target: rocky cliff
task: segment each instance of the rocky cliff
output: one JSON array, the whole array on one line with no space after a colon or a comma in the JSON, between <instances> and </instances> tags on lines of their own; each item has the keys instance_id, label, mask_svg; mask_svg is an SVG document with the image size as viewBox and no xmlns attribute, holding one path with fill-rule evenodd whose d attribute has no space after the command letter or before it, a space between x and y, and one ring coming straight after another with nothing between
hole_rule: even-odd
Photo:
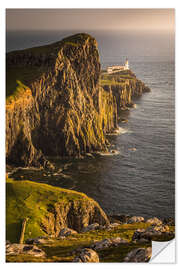
<instances>
[{"instance_id":1,"label":"rocky cliff","mask_svg":"<svg viewBox=\"0 0 180 270\"><path fill-rule=\"evenodd\" d=\"M71 228L79 232L85 227L92 223L96 223L103 225L108 225L109 221L106 215L97 202L85 195L85 194L74 191L59 188L44 184L34 183L30 181L19 181L7 180L6 191L7 198L8 198L6 206L6 217L7 239L13 242L18 242L20 238L21 227L23 219L28 218L25 234L25 239L45 235L58 237L61 229L64 228Z\"/></svg>"},{"instance_id":2,"label":"rocky cliff","mask_svg":"<svg viewBox=\"0 0 180 270\"><path fill-rule=\"evenodd\" d=\"M8 163L18 166L36 166L51 167L46 156L54 156L79 158L87 152L107 150L107 141L105 134L111 131L117 127L117 117L120 113L120 109L131 103L131 99L133 95L140 95L147 89L142 82L136 79L132 72L123 77L116 75L112 78L101 76L100 63L96 40L92 37L86 34L78 34L50 45L8 53L7 56L7 94L6 117L6 154Z\"/></svg>"}]
</instances>

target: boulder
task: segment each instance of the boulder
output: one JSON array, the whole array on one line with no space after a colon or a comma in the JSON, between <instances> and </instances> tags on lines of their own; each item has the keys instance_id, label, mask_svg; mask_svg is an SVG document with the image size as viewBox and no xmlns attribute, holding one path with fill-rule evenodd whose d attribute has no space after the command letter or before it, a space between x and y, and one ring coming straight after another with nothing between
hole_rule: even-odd
<instances>
[{"instance_id":1,"label":"boulder","mask_svg":"<svg viewBox=\"0 0 180 270\"><path fill-rule=\"evenodd\" d=\"M6 255L14 255L25 254L37 257L45 257L46 255L44 251L36 246L36 245L19 244L8 244L6 247Z\"/></svg>"},{"instance_id":2,"label":"boulder","mask_svg":"<svg viewBox=\"0 0 180 270\"><path fill-rule=\"evenodd\" d=\"M165 232L169 232L170 230L168 225L160 225L158 226L152 226L147 229L148 231L157 232L161 232L161 233Z\"/></svg>"},{"instance_id":3,"label":"boulder","mask_svg":"<svg viewBox=\"0 0 180 270\"><path fill-rule=\"evenodd\" d=\"M128 242L128 241L119 237L115 237L117 238L113 238L109 239L111 240L111 246L118 246L120 244L127 244Z\"/></svg>"},{"instance_id":4,"label":"boulder","mask_svg":"<svg viewBox=\"0 0 180 270\"><path fill-rule=\"evenodd\" d=\"M87 248L83 249L82 249L79 255L80 256L74 257L76 258L72 261L75 262L99 262L99 257L97 253L94 250Z\"/></svg>"},{"instance_id":5,"label":"boulder","mask_svg":"<svg viewBox=\"0 0 180 270\"><path fill-rule=\"evenodd\" d=\"M128 241L119 237L115 237L117 238L105 239L104 239L100 241L95 242L91 247L96 250L99 250L107 248L115 246L113 247L115 247L119 245L120 244L127 244L128 242Z\"/></svg>"},{"instance_id":6,"label":"boulder","mask_svg":"<svg viewBox=\"0 0 180 270\"><path fill-rule=\"evenodd\" d=\"M132 239L132 241L138 241L142 238L143 238L144 235L143 234L145 233L145 229L137 229L134 233Z\"/></svg>"},{"instance_id":7,"label":"boulder","mask_svg":"<svg viewBox=\"0 0 180 270\"><path fill-rule=\"evenodd\" d=\"M118 222L123 223L127 223L128 221L131 217L128 215L112 215L111 214L110 219L112 222L116 222L117 223Z\"/></svg>"},{"instance_id":8,"label":"boulder","mask_svg":"<svg viewBox=\"0 0 180 270\"><path fill-rule=\"evenodd\" d=\"M26 244L45 244L50 242L54 242L52 241L54 240L46 237L39 237L35 238L30 238L26 240Z\"/></svg>"},{"instance_id":9,"label":"boulder","mask_svg":"<svg viewBox=\"0 0 180 270\"><path fill-rule=\"evenodd\" d=\"M111 240L109 239L103 239L103 240L95 242L92 246L93 249L97 250L106 248L110 247L111 243Z\"/></svg>"},{"instance_id":10,"label":"boulder","mask_svg":"<svg viewBox=\"0 0 180 270\"><path fill-rule=\"evenodd\" d=\"M161 225L162 223L162 221L156 217L152 218L151 218L146 221L146 222L151 224L152 225Z\"/></svg>"},{"instance_id":11,"label":"boulder","mask_svg":"<svg viewBox=\"0 0 180 270\"><path fill-rule=\"evenodd\" d=\"M118 223L111 223L107 228L107 230L111 230L115 228L121 224Z\"/></svg>"},{"instance_id":12,"label":"boulder","mask_svg":"<svg viewBox=\"0 0 180 270\"><path fill-rule=\"evenodd\" d=\"M141 239L148 240L149 240L149 241L153 239L153 237L155 237L163 235L166 233L166 237L168 232L168 236L170 234L169 229L170 228L166 225L161 225L159 226L151 226L146 229L147 230L143 229L139 229L134 232L132 239L132 241L142 241L140 242L144 241Z\"/></svg>"},{"instance_id":13,"label":"boulder","mask_svg":"<svg viewBox=\"0 0 180 270\"><path fill-rule=\"evenodd\" d=\"M132 223L144 222L144 217L138 216L134 216L130 218L127 223L131 224Z\"/></svg>"},{"instance_id":14,"label":"boulder","mask_svg":"<svg viewBox=\"0 0 180 270\"><path fill-rule=\"evenodd\" d=\"M99 229L100 225L98 223L94 223L92 224L91 224L87 226L82 229L82 232L86 232Z\"/></svg>"},{"instance_id":15,"label":"boulder","mask_svg":"<svg viewBox=\"0 0 180 270\"><path fill-rule=\"evenodd\" d=\"M65 237L73 234L77 234L77 231L74 230L69 228L64 228L60 230L59 236L65 236Z\"/></svg>"},{"instance_id":16,"label":"boulder","mask_svg":"<svg viewBox=\"0 0 180 270\"><path fill-rule=\"evenodd\" d=\"M151 259L152 252L152 248L150 247L146 248L140 248L134 249L128 253L124 259L124 262L145 262L149 261L150 257Z\"/></svg>"}]
</instances>

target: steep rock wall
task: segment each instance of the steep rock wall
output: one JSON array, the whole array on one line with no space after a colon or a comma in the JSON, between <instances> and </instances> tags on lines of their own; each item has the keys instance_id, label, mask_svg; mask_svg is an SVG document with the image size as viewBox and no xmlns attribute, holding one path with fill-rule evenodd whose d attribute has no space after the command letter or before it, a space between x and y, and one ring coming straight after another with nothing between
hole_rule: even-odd
<instances>
[{"instance_id":1,"label":"steep rock wall","mask_svg":"<svg viewBox=\"0 0 180 270\"><path fill-rule=\"evenodd\" d=\"M106 150L106 145L105 132L115 128L117 124L116 102L111 92L106 92L99 85L100 65L99 56L95 39L85 34L80 34L62 41L46 47L45 52L39 48L35 49L11 53L7 57L7 75L10 69L20 67L26 69L30 72L32 67L38 66L41 72L35 79L24 82L28 87L20 96L7 104L6 123L6 143L7 161L16 165L27 166L46 166L48 163L45 157L47 155L79 157L84 153L96 150Z\"/></svg>"},{"instance_id":2,"label":"steep rock wall","mask_svg":"<svg viewBox=\"0 0 180 270\"><path fill-rule=\"evenodd\" d=\"M61 41L50 45L14 52L7 54L7 86L8 95L6 110L6 154L8 163L18 166L41 166L50 168L51 166L46 157L51 156L69 157L78 158L87 152L107 150L107 141L105 134L117 128L117 119L120 112L120 108L131 103L131 99L133 95L141 95L145 88L143 83L137 79L132 72L132 78L124 81L124 83L119 83L119 78L115 75L114 83L108 86L101 84L100 77L100 63L96 40L87 34L77 34Z\"/></svg>"}]
</instances>

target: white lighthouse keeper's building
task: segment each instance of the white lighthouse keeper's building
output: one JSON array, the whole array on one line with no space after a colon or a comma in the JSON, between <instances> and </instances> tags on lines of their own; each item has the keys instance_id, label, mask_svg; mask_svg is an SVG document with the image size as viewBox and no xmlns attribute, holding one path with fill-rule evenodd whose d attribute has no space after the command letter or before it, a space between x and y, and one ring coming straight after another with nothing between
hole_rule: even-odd
<instances>
[{"instance_id":1,"label":"white lighthouse keeper's building","mask_svg":"<svg viewBox=\"0 0 180 270\"><path fill-rule=\"evenodd\" d=\"M107 73L110 73L108 74L118 72L124 70L129 70L129 63L127 58L126 57L125 65L123 66L117 66L119 65L111 66L107 67Z\"/></svg>"}]
</instances>

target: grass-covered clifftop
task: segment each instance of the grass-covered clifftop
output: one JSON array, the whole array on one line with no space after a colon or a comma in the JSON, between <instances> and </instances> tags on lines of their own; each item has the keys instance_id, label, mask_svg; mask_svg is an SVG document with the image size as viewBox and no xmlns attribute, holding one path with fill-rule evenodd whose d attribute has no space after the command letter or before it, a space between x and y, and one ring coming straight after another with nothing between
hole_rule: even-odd
<instances>
[{"instance_id":1,"label":"grass-covered clifftop","mask_svg":"<svg viewBox=\"0 0 180 270\"><path fill-rule=\"evenodd\" d=\"M98 254L100 262L123 262L127 253L135 249L151 247L151 240L145 239L134 241L135 232L152 228L157 228L160 233L157 232L153 239L157 241L168 241L174 237L174 225L166 226L167 234L159 231L166 227L160 225L152 227L152 224L144 221L140 222L126 223L110 223L106 215L100 207L97 202L82 193L70 190L63 189L43 184L36 183L29 181L15 181L7 178L6 189L7 202L6 205L6 239L12 243L18 243L20 238L22 222L25 218L28 218L27 224L25 230L24 242L38 239L43 240L35 245L46 253L46 257L39 257L25 253L19 254L16 250L15 254L8 254L6 257L7 262L72 262L82 249L88 247L93 248L93 245L102 240L107 241L111 239L117 240L122 239L126 242L108 246L104 246L96 250ZM76 229L78 233L73 234L62 237L59 233L61 229L66 227ZM102 225L97 229L87 231L82 231L86 226L94 223ZM31 244L29 243L24 251L31 250Z\"/></svg>"},{"instance_id":2,"label":"grass-covered clifftop","mask_svg":"<svg viewBox=\"0 0 180 270\"><path fill-rule=\"evenodd\" d=\"M79 231L84 227L92 223L98 222L99 224L106 225L109 223L107 216L100 207L97 202L85 195L85 194L70 190L59 188L44 184L36 183L29 181L14 181L8 178L6 185L6 199L7 197L6 206L6 238L12 242L18 243L20 238L22 222L24 219L28 218L28 220L25 232L25 240L28 238L34 238L40 236L50 236L57 237L61 228L68 227Z\"/></svg>"},{"instance_id":3,"label":"grass-covered clifftop","mask_svg":"<svg viewBox=\"0 0 180 270\"><path fill-rule=\"evenodd\" d=\"M123 71L122 71L110 74L104 71L101 73L100 82L101 86L107 91L112 91L112 93L116 100L117 106L117 113L120 118L121 115L121 110L125 110L127 106L132 106L133 104L133 97L141 96L144 92L149 92L150 90L142 81L138 79L134 73L130 70L125 70Z\"/></svg>"},{"instance_id":4,"label":"grass-covered clifftop","mask_svg":"<svg viewBox=\"0 0 180 270\"><path fill-rule=\"evenodd\" d=\"M78 34L49 45L7 53L7 91L6 120L6 150L7 162L16 166L29 166L46 167L50 168L51 164L47 161L47 156L57 156L65 158L78 158L89 152L107 150L107 141L106 134L117 128L117 120L119 116L121 108L124 108L131 103L131 100L134 95L140 95L147 89L143 83L137 79L132 72L115 74L111 75L101 73L100 63L98 49L96 40L88 34Z\"/></svg>"}]
</instances>

